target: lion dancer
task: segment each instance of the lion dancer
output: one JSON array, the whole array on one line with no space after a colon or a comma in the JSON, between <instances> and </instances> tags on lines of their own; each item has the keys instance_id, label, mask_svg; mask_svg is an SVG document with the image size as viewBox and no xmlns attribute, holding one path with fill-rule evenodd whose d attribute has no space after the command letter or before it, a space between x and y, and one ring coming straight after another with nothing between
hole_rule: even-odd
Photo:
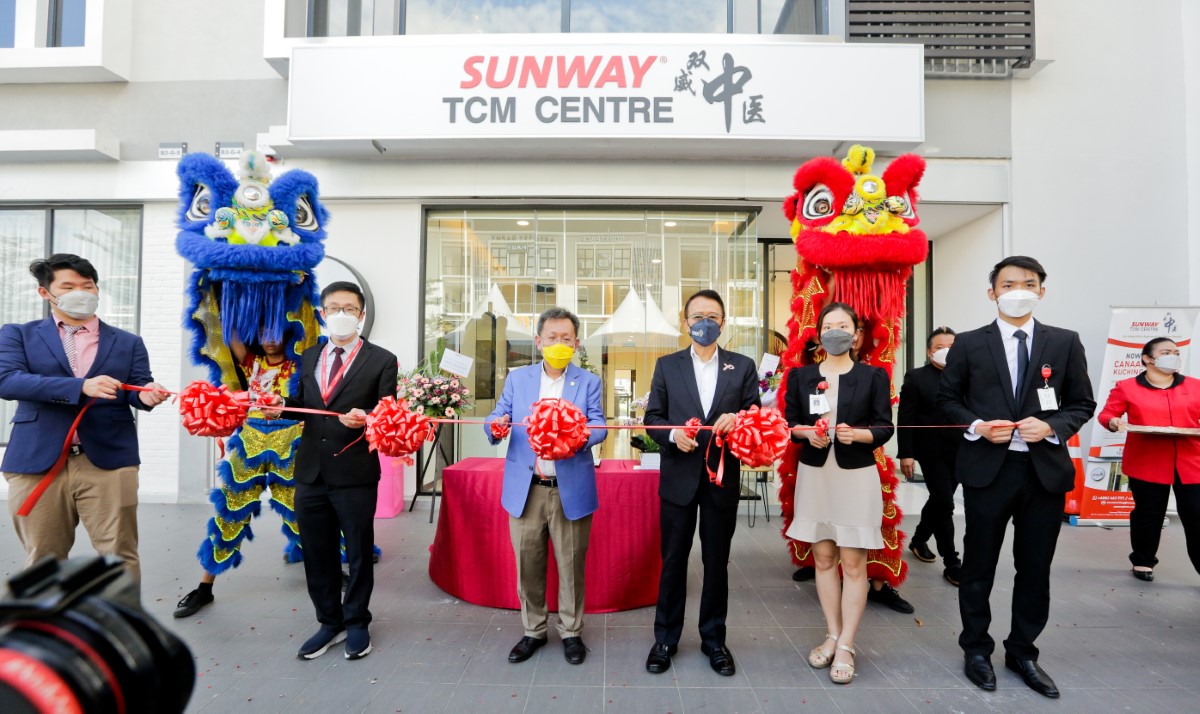
<instances>
[{"instance_id":1,"label":"lion dancer","mask_svg":"<svg viewBox=\"0 0 1200 714\"><path fill-rule=\"evenodd\" d=\"M298 387L300 354L319 340L320 325L315 308L319 299L312 270L324 258L326 212L317 199L317 181L310 173L296 170L286 172L272 182L266 157L256 151L244 154L236 177L218 160L206 154L187 155L178 166L181 202L177 251L194 265L184 325L192 331L192 361L209 369L210 381L243 393L252 404L274 405ZM216 468L221 484L209 494L215 510L197 554L204 572L199 585L179 602L174 617L187 617L214 601L212 586L218 575L241 564L243 541L254 538L249 522L261 513L260 496L269 489L271 508L281 516L285 562L296 562L302 558L294 509L293 461L301 434L301 423L291 419L265 419L259 408L251 408L243 425L223 445L223 457Z\"/></svg>"},{"instance_id":2,"label":"lion dancer","mask_svg":"<svg viewBox=\"0 0 1200 714\"><path fill-rule=\"evenodd\" d=\"M914 265L925 261L928 249L926 235L917 228L916 189L926 165L921 157L909 154L894 159L880 177L872 173L874 150L855 145L843 161L821 156L802 165L794 177L795 193L784 202L784 213L790 221L799 259L793 277L792 317L789 321L789 345L781 361L785 369L822 361L826 357L817 334L816 318L823 307L833 301L847 303L856 310L864 323L861 342L856 345L860 362L884 368L891 379L905 306L906 286ZM869 599L910 614L915 609L895 591L908 574L901 556L903 534L898 529L902 515L895 502L898 479L895 465L880 446L875 452L883 502L883 549L868 551ZM792 523L799 444L792 443L785 454L780 469L784 534ZM812 544L786 539L793 561L800 567L792 578L805 581L813 576ZM788 399L785 374L778 397L781 409Z\"/></svg>"}]
</instances>

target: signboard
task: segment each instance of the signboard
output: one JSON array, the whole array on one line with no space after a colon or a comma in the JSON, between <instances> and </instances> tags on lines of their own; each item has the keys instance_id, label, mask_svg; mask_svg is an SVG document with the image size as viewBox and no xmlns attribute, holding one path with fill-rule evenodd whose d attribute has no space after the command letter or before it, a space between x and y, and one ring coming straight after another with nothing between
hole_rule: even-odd
<instances>
[{"instance_id":1,"label":"signboard","mask_svg":"<svg viewBox=\"0 0 1200 714\"><path fill-rule=\"evenodd\" d=\"M1141 359L1141 351L1146 343L1157 337L1169 337L1180 346L1186 373L1193 372L1186 368L1191 340L1197 332L1200 307L1168 306L1114 307L1102 367L1100 387L1096 395L1098 404L1102 408L1117 381L1135 377L1144 371ZM1090 445L1089 456L1081 474L1077 473L1078 515L1071 518L1072 524L1126 524L1134 505L1133 498L1128 488L1128 477L1123 473L1121 461L1126 432L1111 432L1095 420Z\"/></svg>"},{"instance_id":2,"label":"signboard","mask_svg":"<svg viewBox=\"0 0 1200 714\"><path fill-rule=\"evenodd\" d=\"M382 46L305 46L295 48L290 65L288 140L296 146L376 141L379 151L391 151L415 140L557 139L810 140L836 146L844 141L864 142L879 148L909 148L923 141L923 58L921 45L854 44L782 41L773 36L605 34L572 36L538 35L402 37ZM887 77L863 102L852 78ZM539 146L539 154L554 153L553 146Z\"/></svg>"}]
</instances>

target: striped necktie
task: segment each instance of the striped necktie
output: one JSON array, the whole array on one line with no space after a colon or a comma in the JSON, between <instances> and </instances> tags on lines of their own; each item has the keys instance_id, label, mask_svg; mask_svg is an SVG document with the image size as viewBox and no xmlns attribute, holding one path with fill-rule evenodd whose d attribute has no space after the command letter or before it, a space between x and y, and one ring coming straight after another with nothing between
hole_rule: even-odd
<instances>
[{"instance_id":1,"label":"striped necktie","mask_svg":"<svg viewBox=\"0 0 1200 714\"><path fill-rule=\"evenodd\" d=\"M61 337L63 348L73 374L77 374L77 360L75 340L76 333L87 328L83 326L71 326L60 322L59 325L63 330Z\"/></svg>"}]
</instances>

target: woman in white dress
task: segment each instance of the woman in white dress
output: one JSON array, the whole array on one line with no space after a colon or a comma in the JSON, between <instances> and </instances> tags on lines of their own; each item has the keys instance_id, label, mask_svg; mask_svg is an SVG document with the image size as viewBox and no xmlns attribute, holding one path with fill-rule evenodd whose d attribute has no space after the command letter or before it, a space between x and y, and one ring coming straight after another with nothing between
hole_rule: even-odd
<instances>
[{"instance_id":1,"label":"woman in white dress","mask_svg":"<svg viewBox=\"0 0 1200 714\"><path fill-rule=\"evenodd\" d=\"M835 302L826 306L818 316L817 329L827 358L819 363L789 370L786 394L786 415L795 442L803 443L795 486L794 516L786 536L813 544L817 592L828 629L826 639L809 653L808 663L815 668L830 667L830 679L836 683L847 684L855 678L855 637L865 609L869 585L866 571L867 549L883 548L881 528L882 504L874 450L888 441L894 432L891 416L889 381L885 370L855 362L852 348L862 339L862 324L851 306ZM812 428L822 418L830 427L824 435Z\"/></svg>"}]
</instances>

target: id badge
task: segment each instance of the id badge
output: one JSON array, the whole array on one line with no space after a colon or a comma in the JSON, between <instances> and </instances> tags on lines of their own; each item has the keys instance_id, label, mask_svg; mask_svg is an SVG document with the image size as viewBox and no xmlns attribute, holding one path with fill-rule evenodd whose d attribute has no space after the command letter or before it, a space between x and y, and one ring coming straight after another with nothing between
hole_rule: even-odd
<instances>
[{"instance_id":1,"label":"id badge","mask_svg":"<svg viewBox=\"0 0 1200 714\"><path fill-rule=\"evenodd\" d=\"M1047 387L1037 389L1040 404L1040 408L1045 411L1054 410L1058 410L1058 404L1054 388Z\"/></svg>"},{"instance_id":2,"label":"id badge","mask_svg":"<svg viewBox=\"0 0 1200 714\"><path fill-rule=\"evenodd\" d=\"M815 394L810 396L810 400L809 413L815 415L821 415L831 411L825 394Z\"/></svg>"}]
</instances>

